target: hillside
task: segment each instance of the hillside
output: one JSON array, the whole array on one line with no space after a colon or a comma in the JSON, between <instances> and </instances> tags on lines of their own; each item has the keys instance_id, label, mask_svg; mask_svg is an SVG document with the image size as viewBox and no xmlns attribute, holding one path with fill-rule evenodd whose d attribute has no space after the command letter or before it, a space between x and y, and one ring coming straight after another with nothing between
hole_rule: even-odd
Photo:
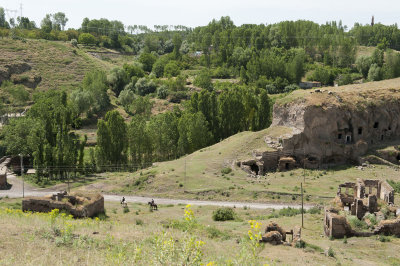
<instances>
[{"instance_id":1,"label":"hillside","mask_svg":"<svg viewBox=\"0 0 400 266\"><path fill-rule=\"evenodd\" d=\"M41 80L37 84L36 90L46 90L54 88L62 88L71 89L79 85L87 72L93 69L99 69L107 71L116 65L110 60L102 60L93 53L89 53L83 48L75 48L71 46L69 42L38 40L29 39L25 41L20 41L9 39L0 39L0 78L7 79L5 72L11 68L10 74L9 78L16 83L26 84L28 80ZM24 67L18 67L19 64Z\"/></svg>"},{"instance_id":2,"label":"hillside","mask_svg":"<svg viewBox=\"0 0 400 266\"><path fill-rule=\"evenodd\" d=\"M311 202L319 202L333 196L332 192L340 182L350 181L360 177L361 171L348 164L352 161L338 162L339 166L321 163L320 169L302 171L301 155L311 156L328 151L327 140L321 140L326 144L315 144L309 143L305 149L301 148L300 155L291 148L297 157L298 161L294 169L286 172L278 172L274 170L268 170L259 177L255 177L242 170L239 166L242 162L260 161L264 164L272 158L269 153L276 154L276 149L267 144L265 138L276 140L282 139L283 148L289 147L302 137L296 137L299 132L295 126L301 124L301 118L312 119L308 117L335 119L340 119L330 115L333 111L322 111L321 109L335 110L337 114L341 114L338 110L348 110L346 106L350 106L356 110L365 104L369 111L361 114L374 114L378 116L384 111L372 112L373 106L385 106L384 102L388 103L400 96L398 89L399 79L338 87L324 88L322 93L317 93L312 90L298 90L277 101L274 114L274 125L267 129L256 132L245 132L239 133L214 145L200 150L177 160L153 164L150 168L134 173L110 173L104 174L109 178L86 188L123 194L134 194L212 199L267 201L295 201L299 195L301 181L305 182L306 195ZM363 178L400 180L397 167L377 165L369 168L362 172ZM321 130L317 127L331 129L328 122L314 123L306 123L307 132L312 131L316 139ZM351 143L347 145L333 141L331 145L337 145L333 152L340 153L342 149L353 149L357 150L359 146ZM378 141L369 147L373 151L378 144L380 148L397 144L395 136L387 141ZM381 136L368 135L368 125L365 125L365 138L374 138L380 140ZM304 116L301 110L308 110L316 107L319 115L314 112ZM375 121L372 117L368 120L371 128ZM331 136L331 133L321 133L321 136ZM382 118L381 123L384 128L386 120ZM307 126L314 126L314 131L307 129ZM393 134L399 130L393 125ZM354 132L354 139L361 138ZM392 152L392 157L396 156L397 152ZM295 141L289 140L294 136ZM373 102L377 105L367 104ZM333 94L327 94L330 90Z\"/></svg>"}]
</instances>

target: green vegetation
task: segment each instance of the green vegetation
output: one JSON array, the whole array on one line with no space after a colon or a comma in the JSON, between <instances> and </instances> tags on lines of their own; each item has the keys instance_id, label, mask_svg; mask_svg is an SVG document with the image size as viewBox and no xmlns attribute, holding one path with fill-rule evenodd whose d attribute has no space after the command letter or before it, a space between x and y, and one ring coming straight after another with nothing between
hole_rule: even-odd
<instances>
[{"instance_id":1,"label":"green vegetation","mask_svg":"<svg viewBox=\"0 0 400 266\"><path fill-rule=\"evenodd\" d=\"M216 210L213 213L212 217L214 221L223 221L234 220L235 218L235 213L233 209L231 208L220 208Z\"/></svg>"}]
</instances>

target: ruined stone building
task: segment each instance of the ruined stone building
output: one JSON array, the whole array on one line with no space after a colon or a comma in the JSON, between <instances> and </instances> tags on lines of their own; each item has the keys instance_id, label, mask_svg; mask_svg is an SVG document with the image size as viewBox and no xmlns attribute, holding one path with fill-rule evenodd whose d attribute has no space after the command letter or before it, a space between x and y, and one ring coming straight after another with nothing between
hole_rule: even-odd
<instances>
[{"instance_id":1,"label":"ruined stone building","mask_svg":"<svg viewBox=\"0 0 400 266\"><path fill-rule=\"evenodd\" d=\"M385 215L380 211L379 200L384 206L388 206L388 210L396 216L398 208L393 206L394 200L394 190L386 181L374 180L367 180L357 179L356 183L348 182L339 185L338 191L335 200L336 208L325 208L324 228L325 234L330 237L338 238L354 236L370 236L376 234L387 234L400 235L400 217L393 219L385 220ZM374 229L368 232L358 232L352 229L345 216L338 213L341 211L347 211L349 215L356 216L359 220L368 219L367 214L375 216L380 222Z\"/></svg>"},{"instance_id":2,"label":"ruined stone building","mask_svg":"<svg viewBox=\"0 0 400 266\"><path fill-rule=\"evenodd\" d=\"M273 121L264 138L265 146L253 151L253 157L239 162L243 169L254 174L262 174L269 170L282 170L291 169L294 165L309 168L317 168L325 166L341 164L349 162L362 163L363 157L369 149L388 142L400 144L400 79L395 79L370 83L358 84L314 90L298 90L275 102L273 113ZM391 162L399 163L400 157L400 150L396 149L391 154Z\"/></svg>"},{"instance_id":3,"label":"ruined stone building","mask_svg":"<svg viewBox=\"0 0 400 266\"><path fill-rule=\"evenodd\" d=\"M62 192L44 197L35 197L25 198L22 202L22 211L45 212L49 212L54 209L64 210L74 216L75 218L92 217L100 213L104 213L104 197L98 193L92 194L87 194L77 193L67 194L66 192Z\"/></svg>"}]
</instances>

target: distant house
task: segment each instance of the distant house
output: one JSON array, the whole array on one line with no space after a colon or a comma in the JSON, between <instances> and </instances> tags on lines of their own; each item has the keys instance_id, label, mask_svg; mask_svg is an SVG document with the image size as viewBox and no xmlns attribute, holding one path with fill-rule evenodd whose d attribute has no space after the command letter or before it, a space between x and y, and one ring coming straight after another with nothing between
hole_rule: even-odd
<instances>
[{"instance_id":1,"label":"distant house","mask_svg":"<svg viewBox=\"0 0 400 266\"><path fill-rule=\"evenodd\" d=\"M316 87L322 87L322 86L321 82L313 81L309 82L301 82L299 83L299 87L302 89L308 89Z\"/></svg>"}]
</instances>

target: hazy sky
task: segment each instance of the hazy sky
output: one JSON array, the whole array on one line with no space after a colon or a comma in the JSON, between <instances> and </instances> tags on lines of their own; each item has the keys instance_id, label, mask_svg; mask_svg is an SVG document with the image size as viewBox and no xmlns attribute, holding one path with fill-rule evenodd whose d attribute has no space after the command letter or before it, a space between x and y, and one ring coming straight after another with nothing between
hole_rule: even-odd
<instances>
[{"instance_id":1,"label":"hazy sky","mask_svg":"<svg viewBox=\"0 0 400 266\"><path fill-rule=\"evenodd\" d=\"M333 20L337 21L342 20L344 25L352 27L355 22L370 23L372 14L375 16L375 22L380 22L384 24L400 23L400 0L338 0L334 1L316 0L199 0L144 0L140 1L134 0L25 0L0 0L0 6L9 9L19 9L20 3L23 3L23 15L33 19L39 27L43 17L48 13L65 12L69 20L66 27L79 28L83 19L87 16L91 19L106 18L112 20L120 20L126 25L133 25L137 24L150 26L157 25L183 25L192 27L206 24L214 18L218 19L222 16L230 16L236 25L251 23L259 24L264 23L273 23L285 20L291 20L304 19L322 23Z\"/></svg>"}]
</instances>

